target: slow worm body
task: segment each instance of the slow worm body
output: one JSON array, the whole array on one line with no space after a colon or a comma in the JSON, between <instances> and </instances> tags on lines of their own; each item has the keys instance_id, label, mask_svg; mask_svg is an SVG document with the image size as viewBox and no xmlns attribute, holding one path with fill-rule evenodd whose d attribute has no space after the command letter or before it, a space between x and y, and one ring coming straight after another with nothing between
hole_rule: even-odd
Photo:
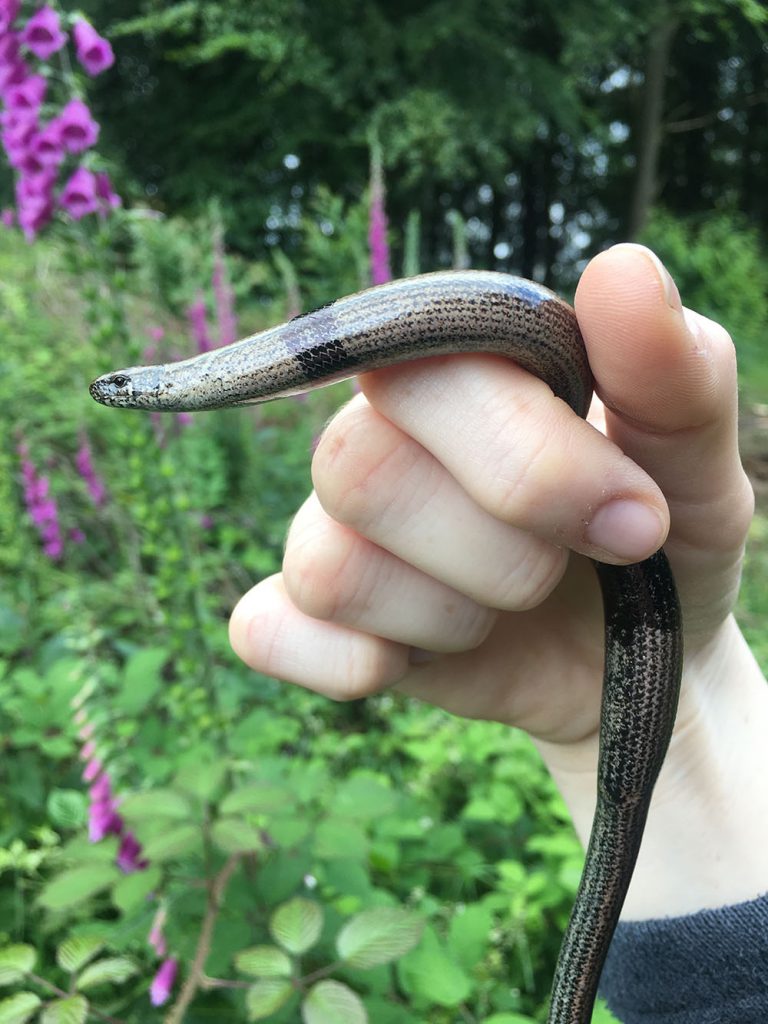
<instances>
[{"instance_id":1,"label":"slow worm body","mask_svg":"<svg viewBox=\"0 0 768 1024\"><path fill-rule=\"evenodd\" d=\"M103 405L151 410L192 411L255 403L306 391L358 373L432 355L483 352L505 355L546 382L580 416L585 417L592 392L592 377L574 311L555 294L531 282L501 274L465 271L429 274L368 289L224 348L172 364L126 369L104 375L90 385L91 395ZM619 567L595 563L605 608L605 661L596 810L582 877L555 971L548 1024L589 1024L602 968L635 866L653 789L669 743L676 715L682 660L681 619L674 581L665 555L660 551L642 563Z\"/></svg>"}]
</instances>

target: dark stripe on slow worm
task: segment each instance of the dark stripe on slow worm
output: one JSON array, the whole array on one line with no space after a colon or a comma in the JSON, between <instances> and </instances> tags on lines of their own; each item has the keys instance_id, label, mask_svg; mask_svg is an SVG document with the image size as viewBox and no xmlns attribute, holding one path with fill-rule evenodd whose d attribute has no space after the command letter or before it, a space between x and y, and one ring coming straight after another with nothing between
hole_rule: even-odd
<instances>
[{"instance_id":1,"label":"dark stripe on slow worm","mask_svg":"<svg viewBox=\"0 0 768 1024\"><path fill-rule=\"evenodd\" d=\"M429 274L368 289L227 347L169 365L135 367L102 376L90 385L91 396L105 405L153 410L192 411L260 402L309 390L351 375L426 356L476 352L504 354L546 382L580 417L586 415L592 391L592 377L574 311L553 293L531 282L497 273L464 271ZM601 971L630 881L641 842L652 791L669 743L676 714L682 662L681 618L674 581L665 555L660 551L640 564L618 567L595 563L604 599L606 643L596 810L580 886L557 962L548 1024L589 1024Z\"/></svg>"}]
</instances>

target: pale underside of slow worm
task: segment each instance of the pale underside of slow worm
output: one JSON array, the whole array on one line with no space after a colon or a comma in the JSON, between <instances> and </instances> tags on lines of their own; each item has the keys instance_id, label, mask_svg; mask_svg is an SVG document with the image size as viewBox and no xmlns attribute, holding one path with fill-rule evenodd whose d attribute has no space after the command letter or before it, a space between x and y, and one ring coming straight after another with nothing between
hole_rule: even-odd
<instances>
[{"instance_id":1,"label":"pale underside of slow worm","mask_svg":"<svg viewBox=\"0 0 768 1024\"><path fill-rule=\"evenodd\" d=\"M555 294L532 282L492 272L459 271L429 274L368 289L221 349L167 365L129 368L104 375L91 384L90 394L104 405L148 410L193 411L249 404L300 393L352 375L427 356L483 352L505 355L547 383L579 416L585 417L592 392L592 376L574 311ZM676 715L682 663L682 626L674 579L663 551L640 563L618 567L595 562L605 608L605 664L601 717L596 811L581 881L556 966L548 1024L589 1024L602 968L633 872L656 779L667 750Z\"/></svg>"}]
</instances>

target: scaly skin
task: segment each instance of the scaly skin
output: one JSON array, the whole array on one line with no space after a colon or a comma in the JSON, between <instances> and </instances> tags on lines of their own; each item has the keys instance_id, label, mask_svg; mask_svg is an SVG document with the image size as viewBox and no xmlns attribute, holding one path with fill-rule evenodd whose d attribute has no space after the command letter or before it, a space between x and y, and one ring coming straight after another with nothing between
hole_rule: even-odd
<instances>
[{"instance_id":1,"label":"scaly skin","mask_svg":"<svg viewBox=\"0 0 768 1024\"><path fill-rule=\"evenodd\" d=\"M90 385L91 395L104 405L155 411L193 411L256 403L306 391L355 374L431 355L483 352L505 355L546 382L582 418L587 414L593 381L574 311L553 293L531 282L498 273L463 271L425 275L368 289L225 348L169 365L130 368L101 376ZM652 792L670 740L676 714L682 664L681 616L673 577L663 551L629 567L595 564L604 597L606 644L596 810L580 886L559 955L552 990L549 1024L589 1024L602 968L627 891L641 842Z\"/></svg>"}]
</instances>

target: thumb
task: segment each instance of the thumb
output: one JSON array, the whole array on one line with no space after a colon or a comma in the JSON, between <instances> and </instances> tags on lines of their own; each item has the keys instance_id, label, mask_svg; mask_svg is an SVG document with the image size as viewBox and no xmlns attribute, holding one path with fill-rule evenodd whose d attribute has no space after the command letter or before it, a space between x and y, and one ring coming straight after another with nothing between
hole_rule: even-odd
<instances>
[{"instance_id":1,"label":"thumb","mask_svg":"<svg viewBox=\"0 0 768 1024\"><path fill-rule=\"evenodd\" d=\"M678 290L662 263L650 250L635 244L620 244L594 258L586 269L577 290L575 303L595 379L596 391L606 407L606 433L661 486L670 510L671 528L665 548L673 565L684 607L687 635L706 638L730 612L737 592L743 546L753 510L752 490L741 465L738 449L736 364L734 346L726 330L712 321L683 307Z\"/></svg>"}]
</instances>

